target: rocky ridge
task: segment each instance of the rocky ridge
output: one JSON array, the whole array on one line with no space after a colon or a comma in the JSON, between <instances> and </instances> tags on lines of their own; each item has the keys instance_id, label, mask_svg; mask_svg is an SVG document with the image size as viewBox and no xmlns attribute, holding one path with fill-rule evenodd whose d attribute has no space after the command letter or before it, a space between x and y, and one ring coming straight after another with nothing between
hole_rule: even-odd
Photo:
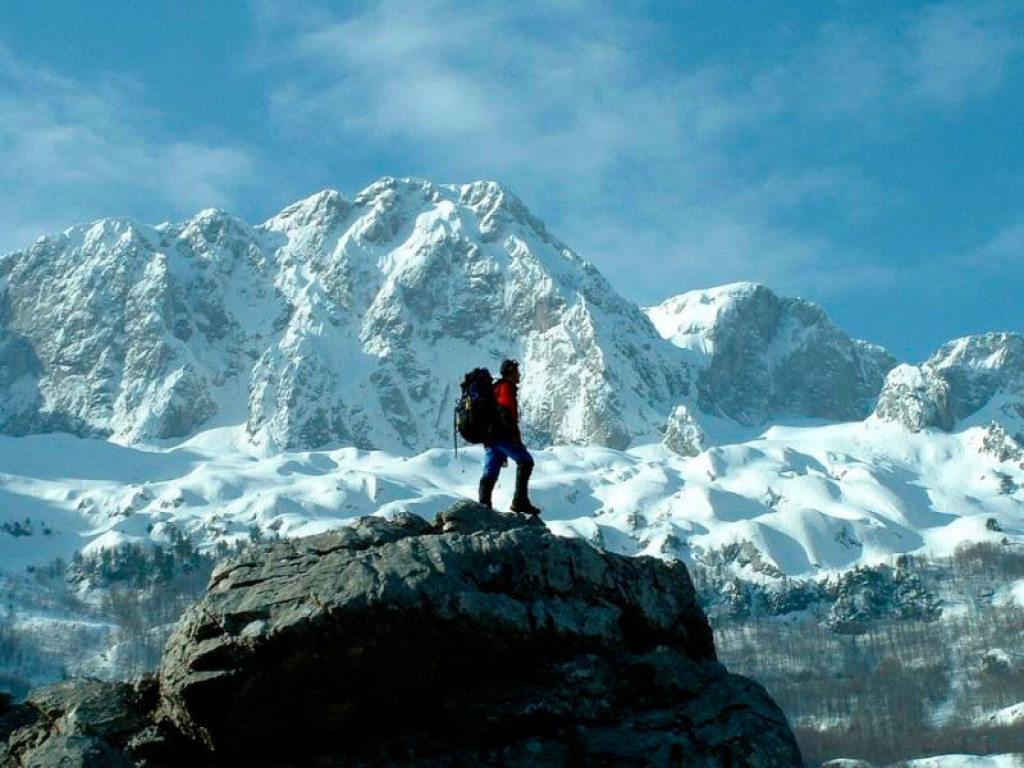
<instances>
[{"instance_id":1,"label":"rocky ridge","mask_svg":"<svg viewBox=\"0 0 1024 768\"><path fill-rule=\"evenodd\" d=\"M440 513L432 526L416 517L365 518L347 530L283 542L227 560L215 571L206 598L183 617L169 643L158 679L135 684L71 681L33 692L24 705L0 704L0 754L10 765L177 765L289 765L558 766L569 765L799 766L800 755L784 717L758 684L728 673L716 660L710 632L684 565L601 553L579 541L555 538L540 523L498 514L467 501Z\"/></svg>"},{"instance_id":2,"label":"rocky ridge","mask_svg":"<svg viewBox=\"0 0 1024 768\"><path fill-rule=\"evenodd\" d=\"M256 227L213 208L184 221L151 227L126 219L105 219L42 238L29 248L0 257L0 433L13 435L58 431L128 443L188 436L211 426L245 424L251 440L270 449L306 449L338 444L408 453L448 444L454 387L469 362L494 366L505 356L524 362L522 412L527 434L535 444L597 445L619 448L664 437L687 453L699 448L698 431L686 425L681 439L678 407L685 407L698 428L705 414L753 426L787 418L862 420L882 401L878 416L917 429L963 422L982 410L1016 436L1024 432L1021 380L1022 336L994 333L949 342L919 369L950 384L949 413L901 380L883 383L897 362L880 347L846 336L812 301L778 296L762 285L741 283L685 293L644 311L620 297L592 265L555 238L512 191L492 181L443 186L420 180L383 178L350 200L330 189L298 202Z\"/></svg>"}]
</instances>

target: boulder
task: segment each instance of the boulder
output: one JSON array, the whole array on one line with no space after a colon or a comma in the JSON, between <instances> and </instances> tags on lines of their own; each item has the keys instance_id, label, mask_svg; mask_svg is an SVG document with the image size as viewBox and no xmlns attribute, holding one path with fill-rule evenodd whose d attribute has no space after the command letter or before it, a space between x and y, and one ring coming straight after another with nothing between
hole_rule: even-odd
<instances>
[{"instance_id":1,"label":"boulder","mask_svg":"<svg viewBox=\"0 0 1024 768\"><path fill-rule=\"evenodd\" d=\"M36 689L30 693L23 704L17 706L18 726L6 734L7 759L11 765L38 768L62 767L67 768L108 768L133 764L126 748L131 737L152 724L150 716L157 689L151 680L133 684L85 679L75 679Z\"/></svg>"}]
</instances>

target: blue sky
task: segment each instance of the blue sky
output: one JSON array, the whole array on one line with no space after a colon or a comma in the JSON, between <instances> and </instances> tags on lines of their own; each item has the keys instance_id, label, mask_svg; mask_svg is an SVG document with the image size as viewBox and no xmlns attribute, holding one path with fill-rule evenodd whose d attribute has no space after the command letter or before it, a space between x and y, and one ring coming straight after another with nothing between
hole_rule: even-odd
<instances>
[{"instance_id":1,"label":"blue sky","mask_svg":"<svg viewBox=\"0 0 1024 768\"><path fill-rule=\"evenodd\" d=\"M681 291L744 279L817 301L850 333L884 345L901 358L916 362L949 338L990 330L1024 330L1024 3L998 0L963 2L580 2L519 3L389 2L320 3L5 0L0 22L0 252L30 244L37 235L103 216L124 215L155 223L217 205L255 223L320 188L335 187L350 197L381 175L418 176L442 183L494 178L512 187L561 239L598 266L625 297L649 305Z\"/></svg>"}]
</instances>

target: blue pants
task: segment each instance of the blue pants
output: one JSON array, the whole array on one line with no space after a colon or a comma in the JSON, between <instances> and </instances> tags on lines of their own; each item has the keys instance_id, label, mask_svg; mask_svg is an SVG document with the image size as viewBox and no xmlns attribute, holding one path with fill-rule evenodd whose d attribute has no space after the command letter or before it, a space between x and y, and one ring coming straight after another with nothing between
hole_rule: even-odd
<instances>
[{"instance_id":1,"label":"blue pants","mask_svg":"<svg viewBox=\"0 0 1024 768\"><path fill-rule=\"evenodd\" d=\"M499 441L485 446L485 454L483 478L497 478L501 470L502 465L506 457L518 463L533 465L534 459L522 444L517 445L509 441Z\"/></svg>"}]
</instances>

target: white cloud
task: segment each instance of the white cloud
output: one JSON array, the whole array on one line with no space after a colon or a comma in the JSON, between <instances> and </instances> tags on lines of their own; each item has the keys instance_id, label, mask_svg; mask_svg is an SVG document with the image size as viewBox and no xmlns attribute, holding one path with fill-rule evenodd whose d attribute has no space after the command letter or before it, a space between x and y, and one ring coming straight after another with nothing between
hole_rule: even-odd
<instances>
[{"instance_id":1,"label":"white cloud","mask_svg":"<svg viewBox=\"0 0 1024 768\"><path fill-rule=\"evenodd\" d=\"M1024 36L1014 21L1024 20L1024 12L1020 7L1001 2L950 2L925 9L909 29L910 45L906 66L912 78L916 95L923 99L946 105L957 105L989 96L1005 82L1015 58L1024 50Z\"/></svg>"},{"instance_id":2,"label":"white cloud","mask_svg":"<svg viewBox=\"0 0 1024 768\"><path fill-rule=\"evenodd\" d=\"M966 259L958 259L957 261L970 267L979 268L992 272L1001 273L1012 272L1019 275L1024 264L1024 219L1004 227L979 248L970 253Z\"/></svg>"},{"instance_id":3,"label":"white cloud","mask_svg":"<svg viewBox=\"0 0 1024 768\"><path fill-rule=\"evenodd\" d=\"M241 189L253 180L257 162L246 149L168 138L160 128L159 117L147 110L145 89L139 82L126 78L109 78L96 82L81 81L17 60L11 52L0 47L0 253L28 245L40 234L64 228L74 223L104 216L127 215L157 220L190 213L210 205L233 206Z\"/></svg>"},{"instance_id":4,"label":"white cloud","mask_svg":"<svg viewBox=\"0 0 1024 768\"><path fill-rule=\"evenodd\" d=\"M423 172L440 181L461 181L484 176L510 181L531 205L548 204L537 212L586 257L595 260L626 293L651 293L665 288L660 276L678 271L678 264L700 265L701 279L777 278L800 265L803 276L813 274L813 251L824 241L770 223L772 210L808 197L841 197L849 191L841 168L810 172L785 191L779 178L751 182L730 155L729 144L782 113L786 100L772 84L714 61L675 71L648 53L660 33L656 27L604 11L567 5L543 11L505 4L482 4L470 11L456 4L433 2L418 5L381 3L361 14L305 28L270 16L268 37L282 44L266 63L268 72L281 76L274 90L273 113L279 124L299 137L333 132L346 146L358 141L388 153L405 150ZM630 261L642 242L648 269L642 286Z\"/></svg>"},{"instance_id":5,"label":"white cloud","mask_svg":"<svg viewBox=\"0 0 1024 768\"><path fill-rule=\"evenodd\" d=\"M784 45L769 42L758 57L666 57L674 42L630 5L568 2L546 5L431 0L338 6L278 4L263 0L254 5L258 39L241 57L244 70L266 83L272 148L280 154L282 176L299 176L295 163L322 163L333 171L372 165L394 175L423 175L441 182L493 177L512 184L561 237L602 268L622 291L644 302L697 285L749 278L812 295L890 282L894 273L880 256L843 243L838 230L872 221L901 193L896 184L884 189L867 181L854 159L835 162L816 157L816 145L884 141L907 128L906 116L955 109L969 99L993 95L1011 76L1021 50L1012 4L992 0L941 3L882 22L831 22ZM163 133L159 116L147 112L145 86L127 79L83 82L32 69L0 48L0 250L30 242L36 233L89 217L143 210L160 219L215 204L231 209L257 187L265 169L251 149ZM809 151L792 150L805 135Z\"/></svg>"},{"instance_id":6,"label":"white cloud","mask_svg":"<svg viewBox=\"0 0 1024 768\"><path fill-rule=\"evenodd\" d=\"M760 60L694 60L682 67L666 60L664 31L620 6L566 3L551 8L484 2L470 6L433 0L421 3L380 2L339 18L322 10L285 17L264 5L266 69L273 81L273 117L288 133L313 140L333 134L346 149L358 144L389 158L396 174L415 172L443 182L493 176L513 184L564 239L600 265L625 292L649 301L655 292L735 279L756 279L805 291L838 292L893 282L896 270L827 234L843 224L862 225L899 200L899 188L882 189L868 183L854 166L824 166L807 156L780 160L773 155L797 128L818 141L842 141L846 131L860 140L884 142L906 130L906 116L921 110L940 110L998 90L1019 51L999 0L971 3L947 2L902 16L899 30L888 23L835 21ZM816 208L842 218L792 221L793 213ZM407 158L416 171L402 171ZM646 269L634 268L639 255Z\"/></svg>"}]
</instances>

